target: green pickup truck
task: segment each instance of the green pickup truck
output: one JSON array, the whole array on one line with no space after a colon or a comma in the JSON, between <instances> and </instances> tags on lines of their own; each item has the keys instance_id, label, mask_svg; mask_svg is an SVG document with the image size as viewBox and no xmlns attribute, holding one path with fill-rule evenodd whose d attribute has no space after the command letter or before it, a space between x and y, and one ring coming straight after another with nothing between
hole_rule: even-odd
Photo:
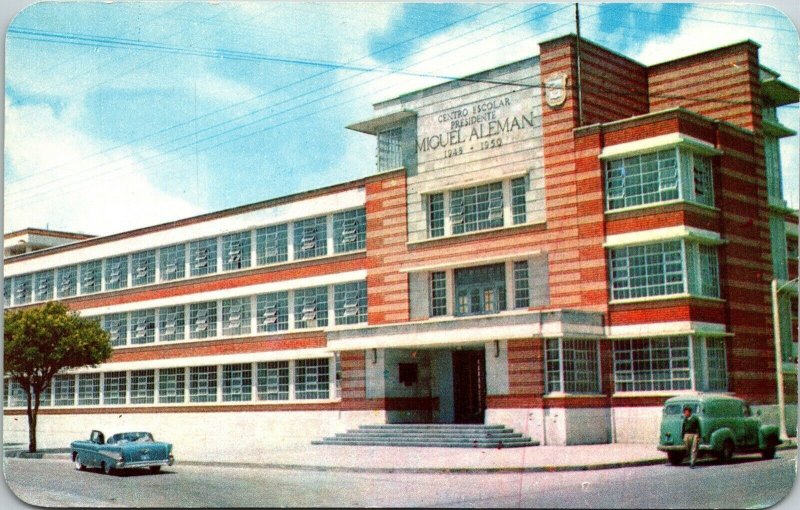
<instances>
[{"instance_id":1,"label":"green pickup truck","mask_svg":"<svg viewBox=\"0 0 800 510\"><path fill-rule=\"evenodd\" d=\"M667 453L669 462L674 465L680 465L688 453L684 445L681 433L684 407L689 406L700 421L700 436L698 454L709 453L714 455L723 462L728 462L735 452L747 453L760 452L766 460L774 457L776 448L781 442L777 425L761 425L760 412L755 417L751 415L749 405L743 400L725 395L715 394L678 395L667 400L664 405L658 449Z\"/></svg>"}]
</instances>

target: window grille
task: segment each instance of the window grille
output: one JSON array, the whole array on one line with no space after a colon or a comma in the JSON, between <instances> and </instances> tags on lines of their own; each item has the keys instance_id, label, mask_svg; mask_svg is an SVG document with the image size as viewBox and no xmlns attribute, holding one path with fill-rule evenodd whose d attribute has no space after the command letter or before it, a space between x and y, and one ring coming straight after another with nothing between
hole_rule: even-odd
<instances>
[{"instance_id":1,"label":"window grille","mask_svg":"<svg viewBox=\"0 0 800 510\"><path fill-rule=\"evenodd\" d=\"M60 298L73 296L77 294L77 280L78 266L73 265L60 268L57 270L58 284L58 297Z\"/></svg>"},{"instance_id":2,"label":"window grille","mask_svg":"<svg viewBox=\"0 0 800 510\"><path fill-rule=\"evenodd\" d=\"M456 305L456 315L471 315L495 313L506 309L506 303L505 268L503 263L485 266L459 269L454 270Z\"/></svg>"},{"instance_id":3,"label":"window grille","mask_svg":"<svg viewBox=\"0 0 800 510\"><path fill-rule=\"evenodd\" d=\"M189 402L217 402L217 366L202 366L200 367L190 367L189 372Z\"/></svg>"},{"instance_id":4,"label":"window grille","mask_svg":"<svg viewBox=\"0 0 800 510\"><path fill-rule=\"evenodd\" d=\"M324 358L320 359L300 360L295 362L295 398L299 400L314 399L325 399L329 398L329 385L330 381L329 366L329 359Z\"/></svg>"},{"instance_id":5,"label":"window grille","mask_svg":"<svg viewBox=\"0 0 800 510\"><path fill-rule=\"evenodd\" d=\"M35 292L34 292L36 301L47 301L53 299L54 277L54 270L48 270L46 271L42 271L34 274L34 282Z\"/></svg>"},{"instance_id":6,"label":"window grille","mask_svg":"<svg viewBox=\"0 0 800 510\"><path fill-rule=\"evenodd\" d=\"M78 406L89 405L100 405L100 373L94 373L92 374L78 374Z\"/></svg>"},{"instance_id":7,"label":"window grille","mask_svg":"<svg viewBox=\"0 0 800 510\"><path fill-rule=\"evenodd\" d=\"M689 337L682 336L678 337L649 338L622 340L614 340L614 367L615 387L617 392L634 391L668 391L693 389L694 383L690 369L690 346Z\"/></svg>"},{"instance_id":8,"label":"window grille","mask_svg":"<svg viewBox=\"0 0 800 510\"><path fill-rule=\"evenodd\" d=\"M142 310L131 312L131 344L145 344L155 342L155 309L149 310Z\"/></svg>"},{"instance_id":9,"label":"window grille","mask_svg":"<svg viewBox=\"0 0 800 510\"><path fill-rule=\"evenodd\" d=\"M217 272L217 242L216 238L210 238L190 243L191 276L200 276Z\"/></svg>"},{"instance_id":10,"label":"window grille","mask_svg":"<svg viewBox=\"0 0 800 510\"><path fill-rule=\"evenodd\" d=\"M529 180L527 176L511 180L511 197L512 219L514 224L522 224L527 221L526 206L526 192Z\"/></svg>"},{"instance_id":11,"label":"window grille","mask_svg":"<svg viewBox=\"0 0 800 510\"><path fill-rule=\"evenodd\" d=\"M271 362L262 362L257 364L258 378L257 382L258 388L258 399L264 401L280 401L289 400L289 365L288 361L275 361Z\"/></svg>"},{"instance_id":12,"label":"window grille","mask_svg":"<svg viewBox=\"0 0 800 510\"><path fill-rule=\"evenodd\" d=\"M444 223L444 195L440 193L428 195L428 231L431 238L443 236L445 234Z\"/></svg>"},{"instance_id":13,"label":"window grille","mask_svg":"<svg viewBox=\"0 0 800 510\"><path fill-rule=\"evenodd\" d=\"M258 332L269 332L280 331L288 329L288 292L284 291L257 296L256 301L258 319Z\"/></svg>"},{"instance_id":14,"label":"window grille","mask_svg":"<svg viewBox=\"0 0 800 510\"><path fill-rule=\"evenodd\" d=\"M322 327L327 326L327 286L312 288L295 290L295 328L305 328Z\"/></svg>"},{"instance_id":15,"label":"window grille","mask_svg":"<svg viewBox=\"0 0 800 510\"><path fill-rule=\"evenodd\" d=\"M503 227L503 197L502 182L489 184L452 191L450 197L450 212L453 234L457 234L492 228Z\"/></svg>"},{"instance_id":16,"label":"window grille","mask_svg":"<svg viewBox=\"0 0 800 510\"><path fill-rule=\"evenodd\" d=\"M443 316L447 314L446 297L446 273L442 271L432 272L430 279L430 289L431 301L430 305L431 309L431 316Z\"/></svg>"},{"instance_id":17,"label":"window grille","mask_svg":"<svg viewBox=\"0 0 800 510\"><path fill-rule=\"evenodd\" d=\"M32 298L32 275L24 275L16 276L13 281L14 285L14 304L18 305L30 303Z\"/></svg>"},{"instance_id":18,"label":"window grille","mask_svg":"<svg viewBox=\"0 0 800 510\"><path fill-rule=\"evenodd\" d=\"M548 339L545 352L546 380L547 392L582 393L599 393L600 389L599 380L598 345L596 340L570 339Z\"/></svg>"},{"instance_id":19,"label":"window grille","mask_svg":"<svg viewBox=\"0 0 800 510\"><path fill-rule=\"evenodd\" d=\"M166 307L159 309L159 341L172 341L184 339L185 331L185 313L183 305L182 306Z\"/></svg>"},{"instance_id":20,"label":"window grille","mask_svg":"<svg viewBox=\"0 0 800 510\"><path fill-rule=\"evenodd\" d=\"M403 166L402 157L402 131L400 127L387 130L378 133L377 166L379 172L395 169Z\"/></svg>"},{"instance_id":21,"label":"window grille","mask_svg":"<svg viewBox=\"0 0 800 510\"><path fill-rule=\"evenodd\" d=\"M155 397L155 370L135 370L130 372L131 382L130 398L131 404L150 404L154 403Z\"/></svg>"},{"instance_id":22,"label":"window grille","mask_svg":"<svg viewBox=\"0 0 800 510\"><path fill-rule=\"evenodd\" d=\"M182 368L172 368L168 369L163 369L159 370L159 403L183 403L185 400L185 370Z\"/></svg>"},{"instance_id":23,"label":"window grille","mask_svg":"<svg viewBox=\"0 0 800 510\"><path fill-rule=\"evenodd\" d=\"M181 244L177 245L169 246L160 249L160 277L161 281L168 281L178 279L185 277L186 265L186 245Z\"/></svg>"},{"instance_id":24,"label":"window grille","mask_svg":"<svg viewBox=\"0 0 800 510\"><path fill-rule=\"evenodd\" d=\"M514 262L514 288L515 308L528 308L530 305L530 288L528 262L526 261L520 261L518 262Z\"/></svg>"},{"instance_id":25,"label":"window grille","mask_svg":"<svg viewBox=\"0 0 800 510\"><path fill-rule=\"evenodd\" d=\"M223 401L251 401L252 389L251 364L233 364L231 365L224 365L222 369L222 397Z\"/></svg>"},{"instance_id":26,"label":"window grille","mask_svg":"<svg viewBox=\"0 0 800 510\"><path fill-rule=\"evenodd\" d=\"M106 289L111 290L123 288L127 286L128 261L126 256L109 258L105 261L106 267L106 271L105 275L106 281Z\"/></svg>"},{"instance_id":27,"label":"window grille","mask_svg":"<svg viewBox=\"0 0 800 510\"><path fill-rule=\"evenodd\" d=\"M89 262L80 265L81 281L81 294L86 294L99 292L101 290L102 272L102 264L100 260Z\"/></svg>"},{"instance_id":28,"label":"window grille","mask_svg":"<svg viewBox=\"0 0 800 510\"><path fill-rule=\"evenodd\" d=\"M335 235L334 250L336 253L355 250L364 249L366 240L365 208L333 214L333 227Z\"/></svg>"},{"instance_id":29,"label":"window grille","mask_svg":"<svg viewBox=\"0 0 800 510\"><path fill-rule=\"evenodd\" d=\"M104 316L103 323L103 327L109 334L110 342L112 346L123 346L127 344L127 313L118 313Z\"/></svg>"},{"instance_id":30,"label":"window grille","mask_svg":"<svg viewBox=\"0 0 800 510\"><path fill-rule=\"evenodd\" d=\"M250 298L237 298L222 301L222 311L223 335L241 335L250 333Z\"/></svg>"},{"instance_id":31,"label":"window grille","mask_svg":"<svg viewBox=\"0 0 800 510\"><path fill-rule=\"evenodd\" d=\"M216 336L216 324L217 316L216 301L211 302L190 304L190 338L210 338Z\"/></svg>"},{"instance_id":32,"label":"window grille","mask_svg":"<svg viewBox=\"0 0 800 510\"><path fill-rule=\"evenodd\" d=\"M76 380L75 375L69 375L59 374L54 377L52 383L55 406L75 406L75 398Z\"/></svg>"},{"instance_id":33,"label":"window grille","mask_svg":"<svg viewBox=\"0 0 800 510\"><path fill-rule=\"evenodd\" d=\"M672 148L651 153L613 160L606 162L606 194L607 206L609 210L671 200L679 198L679 167L676 148Z\"/></svg>"},{"instance_id":34,"label":"window grille","mask_svg":"<svg viewBox=\"0 0 800 510\"><path fill-rule=\"evenodd\" d=\"M644 245L610 249L610 264L612 295L614 299L624 299L674 294L686 292L686 287L682 249L682 241L677 240Z\"/></svg>"},{"instance_id":35,"label":"window grille","mask_svg":"<svg viewBox=\"0 0 800 510\"><path fill-rule=\"evenodd\" d=\"M154 249L146 251L135 253L131 255L131 265L132 269L131 276L131 282L132 286L136 286L155 283L155 267L156 253Z\"/></svg>"},{"instance_id":36,"label":"window grille","mask_svg":"<svg viewBox=\"0 0 800 510\"><path fill-rule=\"evenodd\" d=\"M294 223L294 254L296 259L300 259L326 255L327 253L327 218L323 216L321 217L308 219L299 221Z\"/></svg>"},{"instance_id":37,"label":"window grille","mask_svg":"<svg viewBox=\"0 0 800 510\"><path fill-rule=\"evenodd\" d=\"M4 306L10 306L12 302L13 288L13 281L11 277L4 277Z\"/></svg>"},{"instance_id":38,"label":"window grille","mask_svg":"<svg viewBox=\"0 0 800 510\"><path fill-rule=\"evenodd\" d=\"M122 405L126 404L126 397L127 375L125 371L120 371L116 372L106 372L103 376L103 405Z\"/></svg>"},{"instance_id":39,"label":"window grille","mask_svg":"<svg viewBox=\"0 0 800 510\"><path fill-rule=\"evenodd\" d=\"M257 229L256 234L257 264L261 265L282 262L288 260L288 226L284 224Z\"/></svg>"},{"instance_id":40,"label":"window grille","mask_svg":"<svg viewBox=\"0 0 800 510\"><path fill-rule=\"evenodd\" d=\"M362 281L336 285L334 289L335 324L339 325L344 324L355 324L367 321L367 294L366 282Z\"/></svg>"},{"instance_id":41,"label":"window grille","mask_svg":"<svg viewBox=\"0 0 800 510\"><path fill-rule=\"evenodd\" d=\"M223 265L223 270L232 270L250 267L251 263L251 233L248 231L227 235L222 238L222 248L225 259Z\"/></svg>"}]
</instances>

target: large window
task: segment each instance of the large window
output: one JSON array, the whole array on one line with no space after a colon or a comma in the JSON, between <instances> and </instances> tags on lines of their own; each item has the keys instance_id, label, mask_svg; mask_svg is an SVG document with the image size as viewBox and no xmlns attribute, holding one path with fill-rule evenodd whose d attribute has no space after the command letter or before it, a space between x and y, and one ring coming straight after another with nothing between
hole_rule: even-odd
<instances>
[{"instance_id":1,"label":"large window","mask_svg":"<svg viewBox=\"0 0 800 510\"><path fill-rule=\"evenodd\" d=\"M123 371L107 372L103 375L103 405L122 405L126 404L127 386L127 374Z\"/></svg>"},{"instance_id":2,"label":"large window","mask_svg":"<svg viewBox=\"0 0 800 510\"><path fill-rule=\"evenodd\" d=\"M251 266L251 233L249 231L232 234L225 235L222 239L222 247L223 269L224 271L246 268Z\"/></svg>"},{"instance_id":3,"label":"large window","mask_svg":"<svg viewBox=\"0 0 800 510\"><path fill-rule=\"evenodd\" d=\"M222 371L222 397L223 401L247 401L251 400L252 388L251 364L233 364L223 366Z\"/></svg>"},{"instance_id":4,"label":"large window","mask_svg":"<svg viewBox=\"0 0 800 510\"><path fill-rule=\"evenodd\" d=\"M683 148L671 148L654 152L606 161L605 172L606 205L608 210L632 207L682 198L711 206L714 204L713 189L713 172L710 158Z\"/></svg>"},{"instance_id":5,"label":"large window","mask_svg":"<svg viewBox=\"0 0 800 510\"><path fill-rule=\"evenodd\" d=\"M53 377L52 386L55 406L75 406L75 383L76 379L74 375L68 375L60 374Z\"/></svg>"},{"instance_id":6,"label":"large window","mask_svg":"<svg viewBox=\"0 0 800 510\"><path fill-rule=\"evenodd\" d=\"M135 311L131 312L130 323L131 321L131 344L142 344L153 343L155 340L155 309Z\"/></svg>"},{"instance_id":7,"label":"large window","mask_svg":"<svg viewBox=\"0 0 800 510\"><path fill-rule=\"evenodd\" d=\"M131 255L131 282L132 286L136 286L154 283L156 270L156 250L148 250L146 251L138 252Z\"/></svg>"},{"instance_id":8,"label":"large window","mask_svg":"<svg viewBox=\"0 0 800 510\"><path fill-rule=\"evenodd\" d=\"M159 403L182 403L185 399L185 370L182 368L173 368L169 369L163 369L159 370Z\"/></svg>"},{"instance_id":9,"label":"large window","mask_svg":"<svg viewBox=\"0 0 800 510\"><path fill-rule=\"evenodd\" d=\"M4 306L9 306L12 304L13 286L13 281L11 277L4 277Z\"/></svg>"},{"instance_id":10,"label":"large window","mask_svg":"<svg viewBox=\"0 0 800 510\"><path fill-rule=\"evenodd\" d=\"M100 373L95 373L91 374L78 374L78 405L96 405L100 404Z\"/></svg>"},{"instance_id":11,"label":"large window","mask_svg":"<svg viewBox=\"0 0 800 510\"><path fill-rule=\"evenodd\" d=\"M217 366L203 366L201 367L191 367L189 370L189 398L190 402L215 402L217 399Z\"/></svg>"},{"instance_id":12,"label":"large window","mask_svg":"<svg viewBox=\"0 0 800 510\"><path fill-rule=\"evenodd\" d=\"M32 275L28 274L29 275L23 275L17 276L13 279L14 287L14 304L18 305L30 303L32 298Z\"/></svg>"},{"instance_id":13,"label":"large window","mask_svg":"<svg viewBox=\"0 0 800 510\"><path fill-rule=\"evenodd\" d=\"M452 191L450 195L450 216L453 234L458 234L503 226L503 196L502 183L499 182Z\"/></svg>"},{"instance_id":14,"label":"large window","mask_svg":"<svg viewBox=\"0 0 800 510\"><path fill-rule=\"evenodd\" d=\"M338 253L356 250L361 250L365 248L366 236L366 227L365 208L333 214L333 220L334 242L334 252Z\"/></svg>"},{"instance_id":15,"label":"large window","mask_svg":"<svg viewBox=\"0 0 800 510\"><path fill-rule=\"evenodd\" d=\"M295 291L295 327L299 329L307 328L324 327L328 325L328 304L327 287L323 286L314 288L300 289Z\"/></svg>"},{"instance_id":16,"label":"large window","mask_svg":"<svg viewBox=\"0 0 800 510\"><path fill-rule=\"evenodd\" d=\"M185 308L182 306L176 306L172 307L159 308L159 341L168 341L181 340L185 338Z\"/></svg>"},{"instance_id":17,"label":"large window","mask_svg":"<svg viewBox=\"0 0 800 510\"><path fill-rule=\"evenodd\" d=\"M289 399L289 365L288 361L274 361L270 362L262 362L257 364L258 376L258 399L268 401L280 401Z\"/></svg>"},{"instance_id":18,"label":"large window","mask_svg":"<svg viewBox=\"0 0 800 510\"><path fill-rule=\"evenodd\" d=\"M217 272L217 238L208 238L190 243L190 272L191 276L200 276Z\"/></svg>"},{"instance_id":19,"label":"large window","mask_svg":"<svg viewBox=\"0 0 800 510\"><path fill-rule=\"evenodd\" d=\"M400 127L396 127L391 129L379 132L377 138L377 165L378 171L386 171L402 167L403 166L402 153L402 131Z\"/></svg>"},{"instance_id":20,"label":"large window","mask_svg":"<svg viewBox=\"0 0 800 510\"><path fill-rule=\"evenodd\" d=\"M686 336L674 337L630 339L614 341L614 366L615 388L617 392L638 391L667 391L692 389L692 380L690 366L690 338Z\"/></svg>"},{"instance_id":21,"label":"large window","mask_svg":"<svg viewBox=\"0 0 800 510\"><path fill-rule=\"evenodd\" d=\"M189 318L190 338L208 338L216 336L217 326L217 304L215 300L210 302L191 304L189 310Z\"/></svg>"},{"instance_id":22,"label":"large window","mask_svg":"<svg viewBox=\"0 0 800 510\"><path fill-rule=\"evenodd\" d=\"M329 367L329 359L324 358L320 359L299 360L295 362L295 398L299 400L312 399L325 399L329 397L329 384L330 380Z\"/></svg>"},{"instance_id":23,"label":"large window","mask_svg":"<svg viewBox=\"0 0 800 510\"><path fill-rule=\"evenodd\" d=\"M458 269L454 270L455 280L456 314L460 316L495 313L506 309L506 298L505 269L504 264L496 264L471 268Z\"/></svg>"},{"instance_id":24,"label":"large window","mask_svg":"<svg viewBox=\"0 0 800 510\"><path fill-rule=\"evenodd\" d=\"M257 330L260 332L270 332L287 330L289 326L288 313L288 292L284 291L257 296L256 304L257 312Z\"/></svg>"},{"instance_id":25,"label":"large window","mask_svg":"<svg viewBox=\"0 0 800 510\"><path fill-rule=\"evenodd\" d=\"M511 180L511 207L513 223L516 225L525 223L527 220L527 215L526 192L529 180L527 176Z\"/></svg>"},{"instance_id":26,"label":"large window","mask_svg":"<svg viewBox=\"0 0 800 510\"><path fill-rule=\"evenodd\" d=\"M598 345L596 340L572 339L548 339L546 347L546 383L548 392L579 393L596 393L600 392L599 379L598 356Z\"/></svg>"},{"instance_id":27,"label":"large window","mask_svg":"<svg viewBox=\"0 0 800 510\"><path fill-rule=\"evenodd\" d=\"M250 333L250 323L251 311L250 298L237 298L233 299L222 300L222 335L242 335Z\"/></svg>"},{"instance_id":28,"label":"large window","mask_svg":"<svg viewBox=\"0 0 800 510\"><path fill-rule=\"evenodd\" d=\"M99 292L101 291L102 281L102 260L97 260L95 261L87 262L80 265L80 290L81 294L87 294Z\"/></svg>"},{"instance_id":29,"label":"large window","mask_svg":"<svg viewBox=\"0 0 800 510\"><path fill-rule=\"evenodd\" d=\"M284 224L265 227L257 230L256 235L257 264L261 265L282 262L288 260L288 226Z\"/></svg>"},{"instance_id":30,"label":"large window","mask_svg":"<svg viewBox=\"0 0 800 510\"><path fill-rule=\"evenodd\" d=\"M529 272L528 261L519 261L513 263L514 277L514 308L528 308L530 305L530 293Z\"/></svg>"},{"instance_id":31,"label":"large window","mask_svg":"<svg viewBox=\"0 0 800 510\"><path fill-rule=\"evenodd\" d=\"M154 403L155 395L155 370L135 370L130 373L131 380L130 387L130 398L131 404L150 404Z\"/></svg>"},{"instance_id":32,"label":"large window","mask_svg":"<svg viewBox=\"0 0 800 510\"><path fill-rule=\"evenodd\" d=\"M447 314L447 301L446 278L446 273L442 271L431 272L430 279L430 294L431 298L430 307L430 312L432 317L439 316L443 316Z\"/></svg>"},{"instance_id":33,"label":"large window","mask_svg":"<svg viewBox=\"0 0 800 510\"><path fill-rule=\"evenodd\" d=\"M125 256L112 257L105 260L105 290L111 290L125 288L128 284L128 258L126 254Z\"/></svg>"},{"instance_id":34,"label":"large window","mask_svg":"<svg viewBox=\"0 0 800 510\"><path fill-rule=\"evenodd\" d=\"M161 281L167 281L184 278L186 269L186 245L180 244L178 245L168 246L160 249L160 277Z\"/></svg>"},{"instance_id":35,"label":"large window","mask_svg":"<svg viewBox=\"0 0 800 510\"><path fill-rule=\"evenodd\" d=\"M445 233L444 214L444 195L440 193L428 195L428 229L429 237L442 237Z\"/></svg>"},{"instance_id":36,"label":"large window","mask_svg":"<svg viewBox=\"0 0 800 510\"><path fill-rule=\"evenodd\" d=\"M123 346L127 344L127 334L128 332L127 313L117 313L104 316L103 323L103 329L108 332L110 339L111 346Z\"/></svg>"},{"instance_id":37,"label":"large window","mask_svg":"<svg viewBox=\"0 0 800 510\"><path fill-rule=\"evenodd\" d=\"M58 276L58 281L57 296L60 298L75 296L77 294L78 276L78 266L75 265L59 268L57 272Z\"/></svg>"},{"instance_id":38,"label":"large window","mask_svg":"<svg viewBox=\"0 0 800 510\"><path fill-rule=\"evenodd\" d=\"M327 218L324 216L294 222L294 255L295 259L301 259L327 255Z\"/></svg>"},{"instance_id":39,"label":"large window","mask_svg":"<svg viewBox=\"0 0 800 510\"><path fill-rule=\"evenodd\" d=\"M365 281L334 285L334 292L335 325L363 323L367 321L367 290Z\"/></svg>"},{"instance_id":40,"label":"large window","mask_svg":"<svg viewBox=\"0 0 800 510\"><path fill-rule=\"evenodd\" d=\"M54 281L54 270L47 270L35 273L33 279L34 293L36 301L47 301L53 299Z\"/></svg>"}]
</instances>

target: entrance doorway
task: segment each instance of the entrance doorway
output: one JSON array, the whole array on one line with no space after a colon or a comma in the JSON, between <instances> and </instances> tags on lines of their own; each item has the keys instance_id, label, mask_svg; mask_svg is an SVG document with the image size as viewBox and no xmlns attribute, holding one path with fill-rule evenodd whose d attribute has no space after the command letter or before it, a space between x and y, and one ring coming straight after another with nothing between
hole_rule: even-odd
<instances>
[{"instance_id":1,"label":"entrance doorway","mask_svg":"<svg viewBox=\"0 0 800 510\"><path fill-rule=\"evenodd\" d=\"M483 350L452 351L453 392L454 402L454 423L484 423L484 414L486 403L485 355Z\"/></svg>"}]
</instances>

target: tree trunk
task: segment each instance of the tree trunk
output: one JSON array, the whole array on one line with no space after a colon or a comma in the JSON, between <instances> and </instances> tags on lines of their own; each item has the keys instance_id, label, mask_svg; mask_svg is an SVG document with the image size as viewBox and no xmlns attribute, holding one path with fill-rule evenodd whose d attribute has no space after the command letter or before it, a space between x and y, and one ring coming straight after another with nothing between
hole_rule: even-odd
<instances>
[{"instance_id":1,"label":"tree trunk","mask_svg":"<svg viewBox=\"0 0 800 510\"><path fill-rule=\"evenodd\" d=\"M37 451L36 438L36 430L39 405L39 394L34 392L28 392L27 397L27 411L29 430L29 452L34 453ZM32 408L31 401L33 399L36 401Z\"/></svg>"}]
</instances>

